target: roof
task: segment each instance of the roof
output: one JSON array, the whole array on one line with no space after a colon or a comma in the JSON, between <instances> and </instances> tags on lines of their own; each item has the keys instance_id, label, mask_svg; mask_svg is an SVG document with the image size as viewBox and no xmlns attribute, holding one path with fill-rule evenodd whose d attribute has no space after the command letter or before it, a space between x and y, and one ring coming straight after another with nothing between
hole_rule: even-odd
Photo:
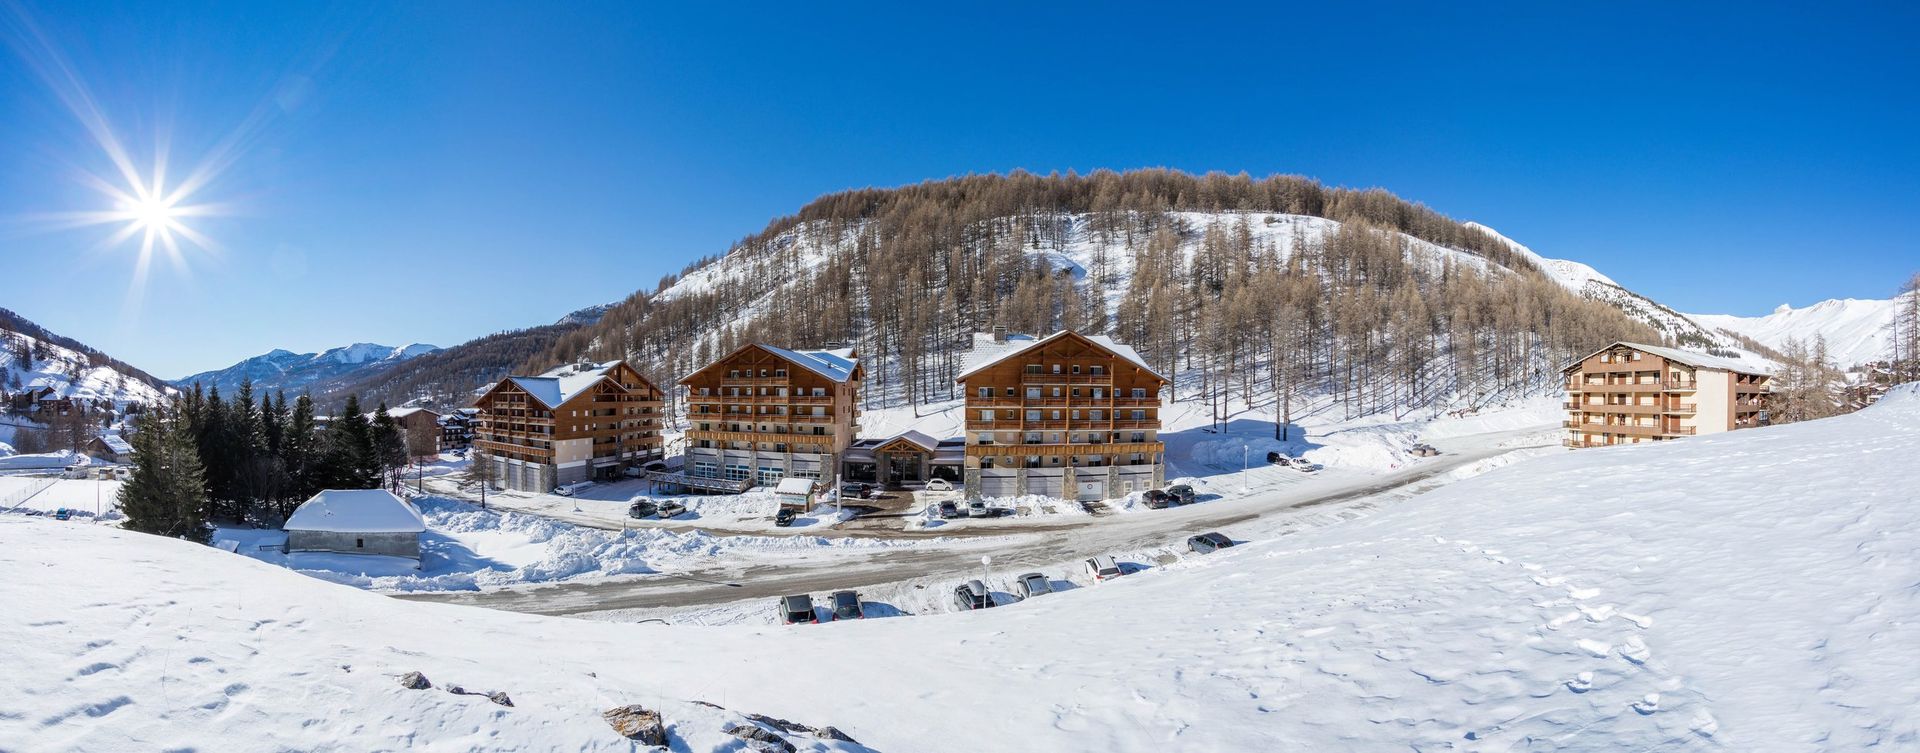
<instances>
[{"instance_id":1,"label":"roof","mask_svg":"<svg viewBox=\"0 0 1920 753\"><path fill-rule=\"evenodd\" d=\"M776 486L775 493L779 495L811 495L815 487L815 481L803 478L783 478Z\"/></svg>"},{"instance_id":2,"label":"roof","mask_svg":"<svg viewBox=\"0 0 1920 753\"><path fill-rule=\"evenodd\" d=\"M1768 375L1772 373L1772 367L1762 363L1752 363L1735 358L1726 358L1661 346L1656 346L1624 341L1616 341L1575 360L1561 371L1570 371L1589 358L1617 346L1623 346L1695 367L1743 373Z\"/></svg>"},{"instance_id":3,"label":"roof","mask_svg":"<svg viewBox=\"0 0 1920 753\"><path fill-rule=\"evenodd\" d=\"M388 409L388 415L393 419L397 420L416 413L423 412L433 415L437 417L441 415L437 412L426 408L418 407L405 407L401 408ZM370 412L365 414L367 418L371 420L378 412Z\"/></svg>"},{"instance_id":4,"label":"roof","mask_svg":"<svg viewBox=\"0 0 1920 753\"><path fill-rule=\"evenodd\" d=\"M940 442L931 436L915 430L907 430L874 445L874 450L897 441L905 441L915 445L929 452L934 452L939 448Z\"/></svg>"},{"instance_id":5,"label":"roof","mask_svg":"<svg viewBox=\"0 0 1920 753\"><path fill-rule=\"evenodd\" d=\"M794 351L763 344L757 344L761 348L812 372L836 382L845 382L851 379L859 361L853 356L853 349Z\"/></svg>"},{"instance_id":6,"label":"roof","mask_svg":"<svg viewBox=\"0 0 1920 753\"><path fill-rule=\"evenodd\" d=\"M366 490L324 490L300 505L283 526L285 530L316 531L346 533L421 533L426 529L423 518L412 505L387 491L379 489Z\"/></svg>"},{"instance_id":7,"label":"roof","mask_svg":"<svg viewBox=\"0 0 1920 753\"><path fill-rule=\"evenodd\" d=\"M527 377L513 376L508 379L549 409L557 408L581 394L596 384L621 362L616 360L597 364L578 365L570 364L555 368L537 376Z\"/></svg>"},{"instance_id":8,"label":"roof","mask_svg":"<svg viewBox=\"0 0 1920 753\"><path fill-rule=\"evenodd\" d=\"M118 435L102 435L97 437L108 449L117 454L127 454L132 453L134 449L130 442Z\"/></svg>"},{"instance_id":9,"label":"roof","mask_svg":"<svg viewBox=\"0 0 1920 753\"><path fill-rule=\"evenodd\" d=\"M1104 335L1086 335L1070 330L1062 330L1046 337L1037 339L1029 335L1008 335L1005 342L995 342L990 335L976 333L974 349L968 353L965 369L958 375L956 381L962 381L969 376L1032 349L1052 342L1069 335L1078 336L1150 373L1164 381L1170 381L1149 366L1135 350Z\"/></svg>"}]
</instances>

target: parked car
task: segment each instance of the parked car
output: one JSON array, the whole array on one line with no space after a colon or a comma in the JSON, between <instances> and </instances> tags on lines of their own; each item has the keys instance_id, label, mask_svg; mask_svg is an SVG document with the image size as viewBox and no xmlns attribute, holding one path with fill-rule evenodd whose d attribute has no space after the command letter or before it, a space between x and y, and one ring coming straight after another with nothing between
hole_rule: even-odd
<instances>
[{"instance_id":1,"label":"parked car","mask_svg":"<svg viewBox=\"0 0 1920 753\"><path fill-rule=\"evenodd\" d=\"M956 588L955 593L955 603L961 610L966 611L995 607L989 591L982 581L974 579Z\"/></svg>"},{"instance_id":2,"label":"parked car","mask_svg":"<svg viewBox=\"0 0 1920 753\"><path fill-rule=\"evenodd\" d=\"M53 517L57 520L68 520L71 518L72 512L66 508L62 507L55 510Z\"/></svg>"},{"instance_id":3,"label":"parked car","mask_svg":"<svg viewBox=\"0 0 1920 753\"><path fill-rule=\"evenodd\" d=\"M1175 504L1192 504L1195 500L1195 493L1192 487L1186 484L1178 484L1168 488L1167 493L1174 498Z\"/></svg>"},{"instance_id":4,"label":"parked car","mask_svg":"<svg viewBox=\"0 0 1920 753\"><path fill-rule=\"evenodd\" d=\"M641 467L646 471L665 471L667 467L666 463L663 461L652 461Z\"/></svg>"},{"instance_id":5,"label":"parked car","mask_svg":"<svg viewBox=\"0 0 1920 753\"><path fill-rule=\"evenodd\" d=\"M943 501L938 504L937 511L938 515L943 519L951 519L960 517L959 507L954 501Z\"/></svg>"},{"instance_id":6,"label":"parked car","mask_svg":"<svg viewBox=\"0 0 1920 753\"><path fill-rule=\"evenodd\" d=\"M575 496L577 493L593 486L595 482L589 481L583 481L574 483L557 486L552 493L563 496Z\"/></svg>"},{"instance_id":7,"label":"parked car","mask_svg":"<svg viewBox=\"0 0 1920 753\"><path fill-rule=\"evenodd\" d=\"M1143 502L1151 509L1164 509L1173 503L1171 496L1162 490L1156 489L1147 490L1143 495Z\"/></svg>"},{"instance_id":8,"label":"parked car","mask_svg":"<svg viewBox=\"0 0 1920 753\"><path fill-rule=\"evenodd\" d=\"M1267 455L1267 463L1284 466L1291 464L1291 459L1284 455L1278 452L1269 452Z\"/></svg>"},{"instance_id":9,"label":"parked car","mask_svg":"<svg viewBox=\"0 0 1920 753\"><path fill-rule=\"evenodd\" d=\"M798 515L796 509L789 507L782 507L776 513L773 519L774 523L777 527L790 527L795 521Z\"/></svg>"},{"instance_id":10,"label":"parked car","mask_svg":"<svg viewBox=\"0 0 1920 753\"><path fill-rule=\"evenodd\" d=\"M853 619L863 619L864 615L862 607L856 592L849 590L835 591L831 596L832 618L836 620Z\"/></svg>"},{"instance_id":11,"label":"parked car","mask_svg":"<svg viewBox=\"0 0 1920 753\"><path fill-rule=\"evenodd\" d=\"M926 484L925 489L929 491L953 491L953 484L945 479L937 478L929 480Z\"/></svg>"},{"instance_id":12,"label":"parked car","mask_svg":"<svg viewBox=\"0 0 1920 753\"><path fill-rule=\"evenodd\" d=\"M1306 473L1314 473L1324 469L1321 465L1308 462L1303 459L1296 459L1293 463L1292 467L1297 470Z\"/></svg>"},{"instance_id":13,"label":"parked car","mask_svg":"<svg viewBox=\"0 0 1920 753\"><path fill-rule=\"evenodd\" d=\"M686 512L686 507L682 503L675 501L667 501L659 504L657 510L658 517L662 519L670 519Z\"/></svg>"},{"instance_id":14,"label":"parked car","mask_svg":"<svg viewBox=\"0 0 1920 753\"><path fill-rule=\"evenodd\" d=\"M779 611L781 622L788 625L804 623L818 624L818 620L813 607L810 596L802 594L783 597L780 602Z\"/></svg>"},{"instance_id":15,"label":"parked car","mask_svg":"<svg viewBox=\"0 0 1920 753\"><path fill-rule=\"evenodd\" d=\"M864 483L844 483L840 489L841 498L866 499L872 490L872 486Z\"/></svg>"},{"instance_id":16,"label":"parked car","mask_svg":"<svg viewBox=\"0 0 1920 753\"><path fill-rule=\"evenodd\" d=\"M1441 454L1439 450L1428 444L1421 443L1412 446L1410 453L1418 457L1425 457L1436 456Z\"/></svg>"},{"instance_id":17,"label":"parked car","mask_svg":"<svg viewBox=\"0 0 1920 753\"><path fill-rule=\"evenodd\" d=\"M1233 546L1233 540L1217 532L1209 532L1190 537L1187 541L1188 549L1197 554L1207 554L1215 551Z\"/></svg>"},{"instance_id":18,"label":"parked car","mask_svg":"<svg viewBox=\"0 0 1920 753\"><path fill-rule=\"evenodd\" d=\"M1043 574L1035 572L1020 575L1016 581L1016 587L1024 600L1053 592L1050 580Z\"/></svg>"},{"instance_id":19,"label":"parked car","mask_svg":"<svg viewBox=\"0 0 1920 753\"><path fill-rule=\"evenodd\" d=\"M984 501L975 500L967 503L967 513L968 517L983 518L992 517L989 509Z\"/></svg>"},{"instance_id":20,"label":"parked car","mask_svg":"<svg viewBox=\"0 0 1920 753\"><path fill-rule=\"evenodd\" d=\"M1084 564L1087 574L1097 583L1119 577L1125 574L1111 556L1102 555L1085 560Z\"/></svg>"},{"instance_id":21,"label":"parked car","mask_svg":"<svg viewBox=\"0 0 1920 753\"><path fill-rule=\"evenodd\" d=\"M646 500L633 502L629 507L628 512L629 517L638 519L648 517L657 513L659 507L654 502Z\"/></svg>"}]
</instances>

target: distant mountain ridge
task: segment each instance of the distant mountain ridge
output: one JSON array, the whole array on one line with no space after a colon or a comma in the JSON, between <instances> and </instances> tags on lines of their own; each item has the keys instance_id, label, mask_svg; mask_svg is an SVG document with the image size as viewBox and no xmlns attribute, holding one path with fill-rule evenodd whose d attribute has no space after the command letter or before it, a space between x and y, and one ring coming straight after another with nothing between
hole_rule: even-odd
<instances>
[{"instance_id":1,"label":"distant mountain ridge","mask_svg":"<svg viewBox=\"0 0 1920 753\"><path fill-rule=\"evenodd\" d=\"M223 369L191 375L172 382L176 387L189 388L196 384L230 394L246 380L251 380L257 393L281 390L291 393L306 391L322 392L330 383L356 380L370 374L385 370L410 359L440 350L437 346L419 343L396 347L371 343L356 343L315 353L300 353L279 349L246 359Z\"/></svg>"},{"instance_id":2,"label":"distant mountain ridge","mask_svg":"<svg viewBox=\"0 0 1920 753\"><path fill-rule=\"evenodd\" d=\"M1897 310L1896 299L1848 299L1828 299L1799 309L1783 304L1766 316L1751 317L1717 314L1693 314L1689 316L1703 325L1738 333L1776 349L1784 349L1788 339L1798 340L1810 346L1817 337L1824 337L1830 354L1838 366L1845 368L1889 358L1892 341L1892 326Z\"/></svg>"},{"instance_id":3,"label":"distant mountain ridge","mask_svg":"<svg viewBox=\"0 0 1920 753\"><path fill-rule=\"evenodd\" d=\"M58 335L8 309L0 309L0 388L10 393L29 388L50 388L63 397L155 403L170 389L165 381L68 337Z\"/></svg>"}]
</instances>

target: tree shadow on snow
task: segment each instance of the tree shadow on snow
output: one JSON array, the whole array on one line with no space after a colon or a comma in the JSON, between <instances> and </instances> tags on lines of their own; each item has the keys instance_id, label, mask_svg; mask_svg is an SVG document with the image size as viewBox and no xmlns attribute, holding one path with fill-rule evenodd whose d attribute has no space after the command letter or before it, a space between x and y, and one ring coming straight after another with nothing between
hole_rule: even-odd
<instances>
[{"instance_id":1,"label":"tree shadow on snow","mask_svg":"<svg viewBox=\"0 0 1920 753\"><path fill-rule=\"evenodd\" d=\"M464 544L446 535L430 529L421 535L421 573L464 572L484 570L509 571L515 567L474 552Z\"/></svg>"},{"instance_id":2,"label":"tree shadow on snow","mask_svg":"<svg viewBox=\"0 0 1920 753\"><path fill-rule=\"evenodd\" d=\"M1243 467L1256 468L1268 466L1267 454L1274 451L1291 458L1324 446L1307 438L1306 432L1296 424L1289 424L1287 441L1275 439L1274 421L1255 418L1237 418L1228 420L1222 432L1208 427L1197 427L1159 435L1167 447L1168 477L1214 478L1239 473Z\"/></svg>"}]
</instances>

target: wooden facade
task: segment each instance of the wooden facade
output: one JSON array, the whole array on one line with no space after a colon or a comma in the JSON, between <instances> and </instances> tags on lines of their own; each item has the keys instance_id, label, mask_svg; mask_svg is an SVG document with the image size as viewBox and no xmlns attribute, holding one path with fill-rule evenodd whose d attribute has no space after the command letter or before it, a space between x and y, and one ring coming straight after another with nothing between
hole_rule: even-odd
<instances>
[{"instance_id":1,"label":"wooden facade","mask_svg":"<svg viewBox=\"0 0 1920 753\"><path fill-rule=\"evenodd\" d=\"M631 468L662 457L661 415L664 393L628 364L617 361L561 367L534 377L506 377L474 403L474 447L493 465L492 482L495 488L545 492L559 485L588 480L617 478Z\"/></svg>"},{"instance_id":2,"label":"wooden facade","mask_svg":"<svg viewBox=\"0 0 1920 753\"><path fill-rule=\"evenodd\" d=\"M1618 342L1579 360L1563 370L1566 381L1568 419L1562 425L1568 432L1562 443L1573 448L1656 441L1767 425L1771 378L1757 367L1744 366L1726 359L1692 354L1664 347Z\"/></svg>"},{"instance_id":3,"label":"wooden facade","mask_svg":"<svg viewBox=\"0 0 1920 753\"><path fill-rule=\"evenodd\" d=\"M688 416L684 471L696 477L749 481L755 485L772 486L782 478L831 479L858 429L859 391L863 373L854 353L845 350L793 351L760 344L748 344L679 381L685 387Z\"/></svg>"},{"instance_id":4,"label":"wooden facade","mask_svg":"<svg viewBox=\"0 0 1920 753\"><path fill-rule=\"evenodd\" d=\"M969 497L997 497L1033 494L1071 499L1098 500L1156 487L1164 482L1164 446L1159 437L1162 388L1169 382L1112 342L1067 331L1042 339L996 339L976 346L988 350L959 377L965 397L965 481Z\"/></svg>"}]
</instances>

